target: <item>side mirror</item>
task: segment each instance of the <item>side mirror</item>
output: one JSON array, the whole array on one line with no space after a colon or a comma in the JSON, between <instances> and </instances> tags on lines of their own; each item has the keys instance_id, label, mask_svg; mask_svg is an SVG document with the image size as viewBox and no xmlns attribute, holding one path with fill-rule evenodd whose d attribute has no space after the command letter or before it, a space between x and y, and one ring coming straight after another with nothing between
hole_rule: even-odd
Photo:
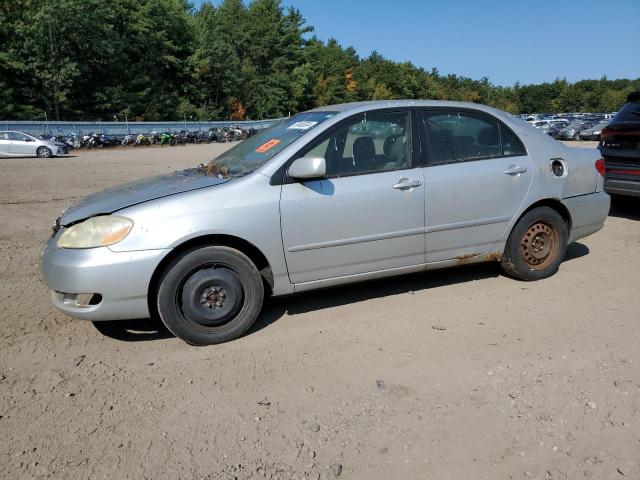
<instances>
[{"instance_id":1,"label":"side mirror","mask_svg":"<svg viewBox=\"0 0 640 480\"><path fill-rule=\"evenodd\" d=\"M290 166L288 170L288 174L291 178L300 180L318 178L324 177L326 173L326 160L322 157L303 157L295 160Z\"/></svg>"}]
</instances>

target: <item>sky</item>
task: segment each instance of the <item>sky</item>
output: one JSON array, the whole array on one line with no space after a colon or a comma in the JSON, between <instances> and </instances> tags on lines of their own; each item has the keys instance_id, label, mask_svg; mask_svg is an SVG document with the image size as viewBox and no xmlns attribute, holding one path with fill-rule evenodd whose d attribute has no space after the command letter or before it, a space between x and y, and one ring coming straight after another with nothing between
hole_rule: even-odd
<instances>
[{"instance_id":1,"label":"sky","mask_svg":"<svg viewBox=\"0 0 640 480\"><path fill-rule=\"evenodd\" d=\"M550 81L560 77L572 82L588 78L640 78L640 0L394 0L281 0L284 6L292 5L300 10L307 23L315 28L314 34L324 41L334 36L343 46L353 46L361 57L365 57L375 50L394 61L409 61L428 70L435 66L442 74L453 74L479 79L486 76L496 85L511 85L518 81L523 84Z\"/></svg>"}]
</instances>

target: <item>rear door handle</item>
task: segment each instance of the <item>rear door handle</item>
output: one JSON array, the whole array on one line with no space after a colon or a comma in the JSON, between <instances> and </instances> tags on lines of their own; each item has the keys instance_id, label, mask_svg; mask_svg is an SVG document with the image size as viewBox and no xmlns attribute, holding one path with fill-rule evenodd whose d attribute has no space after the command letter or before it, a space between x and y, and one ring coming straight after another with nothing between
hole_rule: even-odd
<instances>
[{"instance_id":1,"label":"rear door handle","mask_svg":"<svg viewBox=\"0 0 640 480\"><path fill-rule=\"evenodd\" d=\"M516 175L521 174L527 172L527 168L515 165L511 165L502 173L509 175Z\"/></svg>"},{"instance_id":2,"label":"rear door handle","mask_svg":"<svg viewBox=\"0 0 640 480\"><path fill-rule=\"evenodd\" d=\"M399 190L409 189L413 188L418 187L421 185L421 181L417 180L411 180L406 178L402 178L398 180L398 183L394 184L393 187L395 189L401 189Z\"/></svg>"}]
</instances>

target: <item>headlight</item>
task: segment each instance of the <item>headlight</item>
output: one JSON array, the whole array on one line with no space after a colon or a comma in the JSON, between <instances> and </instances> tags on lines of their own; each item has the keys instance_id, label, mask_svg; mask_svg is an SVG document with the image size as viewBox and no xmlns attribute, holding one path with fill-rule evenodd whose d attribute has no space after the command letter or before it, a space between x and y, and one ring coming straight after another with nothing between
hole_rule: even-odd
<instances>
[{"instance_id":1,"label":"headlight","mask_svg":"<svg viewBox=\"0 0 640 480\"><path fill-rule=\"evenodd\" d=\"M65 230L58 240L57 245L60 248L77 249L92 248L111 245L123 240L131 230L133 226L133 221L127 218L118 216L96 216L88 219Z\"/></svg>"}]
</instances>

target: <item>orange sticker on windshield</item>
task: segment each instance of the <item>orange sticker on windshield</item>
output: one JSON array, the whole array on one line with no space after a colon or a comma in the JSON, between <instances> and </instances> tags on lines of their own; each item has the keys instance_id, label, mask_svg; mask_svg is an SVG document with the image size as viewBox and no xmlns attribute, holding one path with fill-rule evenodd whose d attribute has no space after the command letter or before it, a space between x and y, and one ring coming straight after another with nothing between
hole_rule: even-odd
<instances>
[{"instance_id":1,"label":"orange sticker on windshield","mask_svg":"<svg viewBox=\"0 0 640 480\"><path fill-rule=\"evenodd\" d=\"M254 150L258 153L264 153L266 152L281 142L281 140L277 139L271 139Z\"/></svg>"}]
</instances>

